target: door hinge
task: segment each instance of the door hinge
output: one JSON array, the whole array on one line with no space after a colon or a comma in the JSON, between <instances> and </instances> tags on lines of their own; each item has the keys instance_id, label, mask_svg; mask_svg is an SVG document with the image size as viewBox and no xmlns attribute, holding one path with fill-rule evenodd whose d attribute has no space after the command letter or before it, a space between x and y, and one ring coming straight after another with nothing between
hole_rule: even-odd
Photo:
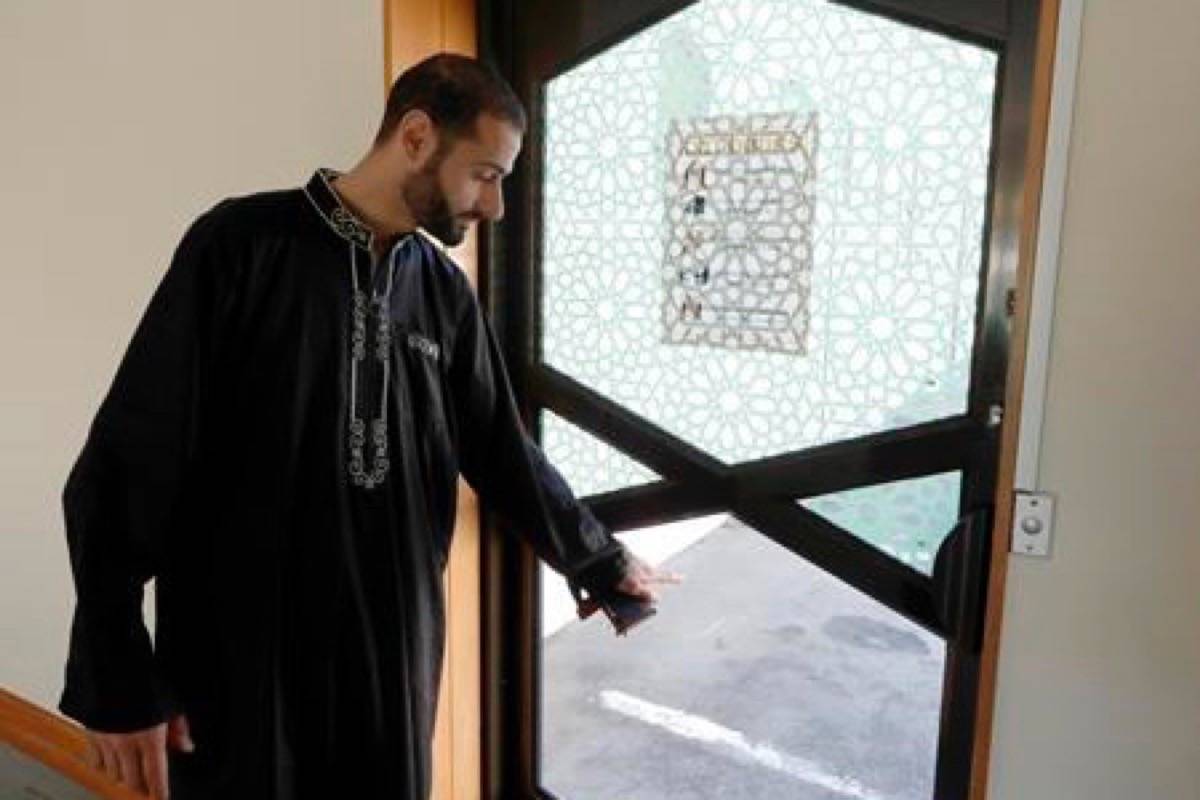
<instances>
[{"instance_id":1,"label":"door hinge","mask_svg":"<svg viewBox=\"0 0 1200 800\"><path fill-rule=\"evenodd\" d=\"M1014 288L1009 288L1006 292L1005 308L1007 317L1014 317L1016 313L1017 303L1017 290Z\"/></svg>"}]
</instances>

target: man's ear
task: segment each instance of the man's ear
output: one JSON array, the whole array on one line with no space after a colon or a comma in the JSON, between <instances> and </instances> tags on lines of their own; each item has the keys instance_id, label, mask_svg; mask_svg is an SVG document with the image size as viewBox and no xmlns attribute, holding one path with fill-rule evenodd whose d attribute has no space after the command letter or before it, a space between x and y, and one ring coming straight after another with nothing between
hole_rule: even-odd
<instances>
[{"instance_id":1,"label":"man's ear","mask_svg":"<svg viewBox=\"0 0 1200 800\"><path fill-rule=\"evenodd\" d=\"M395 132L395 143L401 150L405 158L415 170L422 168L438 149L438 139L436 127L428 114L421 109L413 109L404 114L399 123Z\"/></svg>"}]
</instances>

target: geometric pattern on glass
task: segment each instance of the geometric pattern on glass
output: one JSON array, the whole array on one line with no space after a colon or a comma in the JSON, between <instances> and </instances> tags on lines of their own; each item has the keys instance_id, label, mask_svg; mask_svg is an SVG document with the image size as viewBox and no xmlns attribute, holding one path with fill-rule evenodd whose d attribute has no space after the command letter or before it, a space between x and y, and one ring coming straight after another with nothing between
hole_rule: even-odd
<instances>
[{"instance_id":1,"label":"geometric pattern on glass","mask_svg":"<svg viewBox=\"0 0 1200 800\"><path fill-rule=\"evenodd\" d=\"M549 460L559 469L576 494L582 497L658 481L660 476L643 465L548 410L542 408L540 412L542 438L540 443Z\"/></svg>"},{"instance_id":2,"label":"geometric pattern on glass","mask_svg":"<svg viewBox=\"0 0 1200 800\"><path fill-rule=\"evenodd\" d=\"M775 114L672 120L666 147L668 155L663 317L665 342L805 354L809 320L808 299L812 252L813 188L818 126L816 113L803 115Z\"/></svg>"},{"instance_id":3,"label":"geometric pattern on glass","mask_svg":"<svg viewBox=\"0 0 1200 800\"><path fill-rule=\"evenodd\" d=\"M975 329L997 57L987 49L823 0L705 0L623 41L546 84L542 259L542 353L545 362L727 463L736 463L965 413ZM663 187L670 127L679 121L758 114L819 115L820 139L812 182L811 264L808 269L806 347L800 353L673 345L662 340L668 212Z\"/></svg>"},{"instance_id":4,"label":"geometric pattern on glass","mask_svg":"<svg viewBox=\"0 0 1200 800\"><path fill-rule=\"evenodd\" d=\"M950 472L913 479L908 479L819 496L799 501L801 505L825 518L898 560L928 575L932 574L933 562L939 547L958 521L962 479L962 472Z\"/></svg>"}]
</instances>

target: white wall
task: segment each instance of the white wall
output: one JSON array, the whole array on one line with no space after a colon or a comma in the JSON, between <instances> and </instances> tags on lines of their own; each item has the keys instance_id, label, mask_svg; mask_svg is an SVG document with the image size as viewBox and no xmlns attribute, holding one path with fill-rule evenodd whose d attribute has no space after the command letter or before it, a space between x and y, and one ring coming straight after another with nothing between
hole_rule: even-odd
<instances>
[{"instance_id":1,"label":"white wall","mask_svg":"<svg viewBox=\"0 0 1200 800\"><path fill-rule=\"evenodd\" d=\"M1042 486L1060 495L1056 549L1051 561L1013 560L1001 661L991 787L992 800L1194 800L1200 796L1200 47L1200 4L1192 0L1087 0L1041 473ZM49 706L57 699L71 598L58 495L99 399L179 235L193 216L224 195L298 183L318 163L347 167L373 129L383 96L381 14L375 0L135 1L4 0L0 5L0 146L5 172L0 191L0 684Z\"/></svg>"},{"instance_id":2,"label":"white wall","mask_svg":"<svg viewBox=\"0 0 1200 800\"><path fill-rule=\"evenodd\" d=\"M224 196L300 184L318 164L347 168L368 143L382 109L384 87L382 14L380 0L107 0L99 2L1 0L0 13L0 154L5 171L0 186L0 600L0 685L50 707L57 701L73 596L61 520L60 489L140 314L189 220Z\"/></svg>"},{"instance_id":3,"label":"white wall","mask_svg":"<svg viewBox=\"0 0 1200 800\"><path fill-rule=\"evenodd\" d=\"M1059 495L1055 553L1049 561L1013 558L1000 663L990 799L998 800L1195 800L1200 797L1200 47L1200 4L1193 0L1086 0L1040 475L1041 487Z\"/></svg>"}]
</instances>

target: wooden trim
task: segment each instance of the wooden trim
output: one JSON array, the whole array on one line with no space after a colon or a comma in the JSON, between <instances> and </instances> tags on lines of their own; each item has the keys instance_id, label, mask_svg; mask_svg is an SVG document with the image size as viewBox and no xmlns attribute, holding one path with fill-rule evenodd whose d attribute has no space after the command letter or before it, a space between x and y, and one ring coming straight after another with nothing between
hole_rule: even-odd
<instances>
[{"instance_id":1,"label":"wooden trim","mask_svg":"<svg viewBox=\"0 0 1200 800\"><path fill-rule=\"evenodd\" d=\"M88 747L84 730L72 722L37 706L0 687L0 740L47 766L101 798L109 800L145 800L144 796L111 780L106 774L87 765L84 760Z\"/></svg>"},{"instance_id":2,"label":"wooden trim","mask_svg":"<svg viewBox=\"0 0 1200 800\"><path fill-rule=\"evenodd\" d=\"M395 77L407 67L444 48L443 7L457 0L384 0L384 26L386 38L384 52L386 84L389 89Z\"/></svg>"},{"instance_id":3,"label":"wooden trim","mask_svg":"<svg viewBox=\"0 0 1200 800\"><path fill-rule=\"evenodd\" d=\"M1005 402L1005 420L1002 426L991 558L975 726L970 800L984 800L987 796L996 684L1011 536L1013 500L1025 366L1027 354L1034 271L1051 95L1060 1L1041 0L1028 125L1028 137L1020 211L1020 233L1016 282L1017 301L1013 320Z\"/></svg>"},{"instance_id":4,"label":"wooden trim","mask_svg":"<svg viewBox=\"0 0 1200 800\"><path fill-rule=\"evenodd\" d=\"M475 3L468 0L384 0L383 9L385 92L402 69L438 51L454 52L473 56L477 54Z\"/></svg>"},{"instance_id":5,"label":"wooden trim","mask_svg":"<svg viewBox=\"0 0 1200 800\"><path fill-rule=\"evenodd\" d=\"M480 796L481 757L480 532L479 503L473 491L460 479L457 506L457 522L445 576L446 604L447 610L445 652L433 746L434 761L433 800L477 800ZM395 77L408 67L439 50L476 55L476 9L474 0L383 0L385 46L384 51L385 95ZM474 229L464 243L450 252L455 262L466 272L473 285L478 285L478 244Z\"/></svg>"},{"instance_id":6,"label":"wooden trim","mask_svg":"<svg viewBox=\"0 0 1200 800\"><path fill-rule=\"evenodd\" d=\"M392 0L382 0L381 10L382 14L383 42L383 87L385 102L394 74L392 42L395 35L396 27L393 22Z\"/></svg>"},{"instance_id":7,"label":"wooden trim","mask_svg":"<svg viewBox=\"0 0 1200 800\"><path fill-rule=\"evenodd\" d=\"M468 0L444 0L444 11L443 18L444 36L443 45L446 50L474 56L478 54L476 4Z\"/></svg>"}]
</instances>

